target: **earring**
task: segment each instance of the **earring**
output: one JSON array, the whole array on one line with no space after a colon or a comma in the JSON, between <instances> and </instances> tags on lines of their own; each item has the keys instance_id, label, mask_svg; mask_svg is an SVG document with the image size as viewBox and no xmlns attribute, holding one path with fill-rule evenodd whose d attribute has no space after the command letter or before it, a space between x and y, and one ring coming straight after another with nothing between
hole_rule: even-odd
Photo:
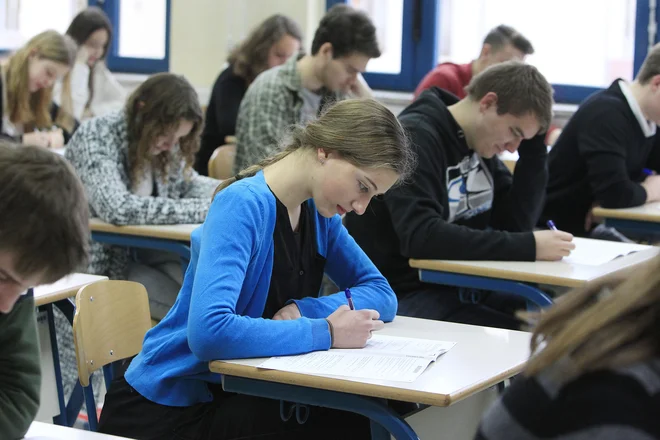
<instances>
[{"instance_id":1,"label":"earring","mask_svg":"<svg viewBox=\"0 0 660 440\"><path fill-rule=\"evenodd\" d=\"M321 165L324 165L325 164L325 160L323 159L319 159L319 163L320 161Z\"/></svg>"}]
</instances>

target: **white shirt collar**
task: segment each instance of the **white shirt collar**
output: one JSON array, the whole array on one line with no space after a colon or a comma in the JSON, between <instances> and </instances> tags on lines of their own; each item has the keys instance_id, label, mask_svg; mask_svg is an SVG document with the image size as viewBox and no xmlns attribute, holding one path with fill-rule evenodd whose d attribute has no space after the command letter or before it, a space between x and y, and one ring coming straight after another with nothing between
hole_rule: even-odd
<instances>
[{"instance_id":1,"label":"white shirt collar","mask_svg":"<svg viewBox=\"0 0 660 440\"><path fill-rule=\"evenodd\" d=\"M622 79L618 81L619 86L629 105L633 113L638 121L643 132L646 137L650 137L656 134L656 124L647 120L644 116L639 105L632 92L628 83Z\"/></svg>"}]
</instances>

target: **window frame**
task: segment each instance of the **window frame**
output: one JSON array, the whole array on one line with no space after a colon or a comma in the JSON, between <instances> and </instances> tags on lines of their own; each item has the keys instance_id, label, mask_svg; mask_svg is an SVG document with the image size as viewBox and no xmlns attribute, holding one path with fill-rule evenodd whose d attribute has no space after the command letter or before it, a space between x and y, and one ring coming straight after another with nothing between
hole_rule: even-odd
<instances>
[{"instance_id":1,"label":"window frame","mask_svg":"<svg viewBox=\"0 0 660 440\"><path fill-rule=\"evenodd\" d=\"M413 92L424 76L436 66L438 49L437 35L440 31L440 16L442 9L442 0L404 0L402 54L402 69L400 75L373 73L365 73L364 77L372 88L377 89L405 92ZM633 67L633 77L637 74L648 51L649 45L649 33L650 1L655 5L655 0L636 0L635 27L635 41ZM563 84L552 84L555 94L555 101L559 103L578 104L591 94L603 89L597 87ZM327 9L338 3L348 3L348 0L327 0ZM660 8L655 8L655 15L655 29L660 18ZM658 36L657 31L653 39L654 44L658 42ZM414 21L419 22L415 30ZM417 39L412 33L418 32Z\"/></svg>"},{"instance_id":2,"label":"window frame","mask_svg":"<svg viewBox=\"0 0 660 440\"><path fill-rule=\"evenodd\" d=\"M171 19L171 0L166 0L165 55L164 59L157 59L122 57L118 55L120 26L119 19L120 15L119 12L120 4L119 0L88 0L88 6L97 6L104 10L109 18L113 28L113 34L109 49L106 58L106 63L109 69L113 72L145 74L150 74L169 71L170 63L170 41Z\"/></svg>"}]
</instances>

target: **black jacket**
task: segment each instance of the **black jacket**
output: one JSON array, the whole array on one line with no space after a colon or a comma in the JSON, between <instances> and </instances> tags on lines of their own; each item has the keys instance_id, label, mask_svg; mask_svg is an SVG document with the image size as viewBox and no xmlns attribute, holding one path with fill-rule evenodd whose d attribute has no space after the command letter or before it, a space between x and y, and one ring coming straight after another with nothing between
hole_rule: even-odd
<instances>
[{"instance_id":1,"label":"black jacket","mask_svg":"<svg viewBox=\"0 0 660 440\"><path fill-rule=\"evenodd\" d=\"M229 65L219 76L214 83L209 103L206 110L205 123L201 139L200 149L197 154L195 164L196 171L202 175L208 175L208 161L217 147L225 144L225 137L235 135L237 117L240 104L246 92L248 85L245 79L233 73L233 66Z\"/></svg>"},{"instance_id":2,"label":"black jacket","mask_svg":"<svg viewBox=\"0 0 660 440\"><path fill-rule=\"evenodd\" d=\"M348 230L388 280L397 294L412 292L421 287L416 271L409 266L409 258L434 259L534 261L536 253L535 240L531 232L540 215L547 178L547 151L542 134L521 144L519 160L514 177L498 158L482 159L468 147L461 128L446 107L457 102L457 97L434 87L424 92L398 117L409 133L418 157L418 165L409 183L392 189L380 200L373 200L364 215L349 214L346 219Z\"/></svg>"},{"instance_id":3,"label":"black jacket","mask_svg":"<svg viewBox=\"0 0 660 440\"><path fill-rule=\"evenodd\" d=\"M549 155L549 167L550 177L541 223L551 219L558 228L579 235L585 235L585 217L595 203L607 208L623 208L645 204L647 195L640 183L644 177L642 171L644 167L660 171L660 156L655 146L657 135L646 138L616 80L608 89L594 94L583 103L567 124Z\"/></svg>"}]
</instances>

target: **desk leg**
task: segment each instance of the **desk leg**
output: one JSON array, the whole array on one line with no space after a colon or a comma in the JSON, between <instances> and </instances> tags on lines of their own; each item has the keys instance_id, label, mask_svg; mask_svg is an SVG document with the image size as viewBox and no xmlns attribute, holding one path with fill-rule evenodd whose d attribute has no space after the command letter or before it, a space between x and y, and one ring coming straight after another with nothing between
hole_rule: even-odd
<instances>
[{"instance_id":1,"label":"desk leg","mask_svg":"<svg viewBox=\"0 0 660 440\"><path fill-rule=\"evenodd\" d=\"M477 276L420 269L419 272L420 281L430 283L440 284L461 287L478 289L511 293L518 295L540 307L546 307L553 304L551 298L541 290L524 283L509 280L492 278Z\"/></svg>"},{"instance_id":2,"label":"desk leg","mask_svg":"<svg viewBox=\"0 0 660 440\"><path fill-rule=\"evenodd\" d=\"M54 323L54 315L51 303L39 307L46 310L51 344L51 349L52 353L54 370L60 414L53 418L53 422L58 425L65 426L69 426L67 422L67 408L65 402L65 400L59 355L56 333Z\"/></svg>"},{"instance_id":3,"label":"desk leg","mask_svg":"<svg viewBox=\"0 0 660 440\"><path fill-rule=\"evenodd\" d=\"M389 440L391 435L397 440L419 440L418 436L403 418L385 404L377 399L345 393L304 387L288 384L270 382L223 375L223 389L226 391L268 398L331 408L360 414L370 419L372 432L372 440Z\"/></svg>"},{"instance_id":4,"label":"desk leg","mask_svg":"<svg viewBox=\"0 0 660 440\"><path fill-rule=\"evenodd\" d=\"M54 359L56 380L57 381L58 397L60 401L60 407L65 409L55 418L54 423L64 426L73 426L82 408L84 399L82 386L77 380L66 404L64 403L65 399L64 392L56 335L54 325L54 318L51 306L48 318L51 335L51 342ZM75 307L73 303L70 299L65 299L54 303L65 316L72 326L75 312Z\"/></svg>"}]
</instances>

